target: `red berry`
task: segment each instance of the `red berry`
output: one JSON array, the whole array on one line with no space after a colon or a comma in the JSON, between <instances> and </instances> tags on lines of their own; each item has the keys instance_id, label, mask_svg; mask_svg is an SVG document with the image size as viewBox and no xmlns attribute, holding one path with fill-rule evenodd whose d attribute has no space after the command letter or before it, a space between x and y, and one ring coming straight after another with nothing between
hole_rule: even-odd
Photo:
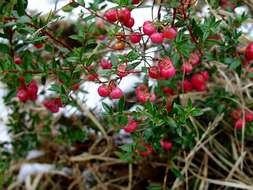
<instances>
[{"instance_id":1,"label":"red berry","mask_svg":"<svg viewBox=\"0 0 253 190\"><path fill-rule=\"evenodd\" d=\"M141 39L141 34L139 32L135 32L131 34L130 35L130 41L133 43L139 43Z\"/></svg>"},{"instance_id":2,"label":"red berry","mask_svg":"<svg viewBox=\"0 0 253 190\"><path fill-rule=\"evenodd\" d=\"M159 44L163 43L163 37L162 33L154 32L156 33L151 34L150 38L153 43Z\"/></svg>"},{"instance_id":3,"label":"red berry","mask_svg":"<svg viewBox=\"0 0 253 190\"><path fill-rule=\"evenodd\" d=\"M233 110L230 114L230 115L232 118L232 119L236 120L240 119L242 111L241 109L237 109Z\"/></svg>"},{"instance_id":4,"label":"red berry","mask_svg":"<svg viewBox=\"0 0 253 190\"><path fill-rule=\"evenodd\" d=\"M132 0L132 4L139 4L140 1L138 0Z\"/></svg>"},{"instance_id":5,"label":"red berry","mask_svg":"<svg viewBox=\"0 0 253 190\"><path fill-rule=\"evenodd\" d=\"M161 78L160 71L158 66L151 66L152 67L149 67L148 71L150 79L151 78L157 79Z\"/></svg>"},{"instance_id":6,"label":"red berry","mask_svg":"<svg viewBox=\"0 0 253 190\"><path fill-rule=\"evenodd\" d=\"M143 26L143 30L144 34L148 35L149 36L156 32L157 30L155 26L153 26L153 24L149 21L145 21L147 22L144 22Z\"/></svg>"},{"instance_id":7,"label":"red berry","mask_svg":"<svg viewBox=\"0 0 253 190\"><path fill-rule=\"evenodd\" d=\"M148 99L148 95L141 93L137 95L137 98L138 102L142 103L146 103Z\"/></svg>"},{"instance_id":8,"label":"red berry","mask_svg":"<svg viewBox=\"0 0 253 190\"><path fill-rule=\"evenodd\" d=\"M123 23L124 25L125 26L129 28L132 28L133 27L135 22L134 20L135 19L131 17L128 21Z\"/></svg>"},{"instance_id":9,"label":"red berry","mask_svg":"<svg viewBox=\"0 0 253 190\"><path fill-rule=\"evenodd\" d=\"M184 80L182 86L183 84L183 89L184 93L186 93L192 91L193 87L190 81L186 80Z\"/></svg>"},{"instance_id":10,"label":"red berry","mask_svg":"<svg viewBox=\"0 0 253 190\"><path fill-rule=\"evenodd\" d=\"M149 94L147 85L143 84L141 84L135 89L136 97L137 95L137 99L140 103L144 103L148 100Z\"/></svg>"},{"instance_id":11,"label":"red berry","mask_svg":"<svg viewBox=\"0 0 253 190\"><path fill-rule=\"evenodd\" d=\"M29 99L33 101L35 101L37 98L38 86L35 80L32 80L27 86L27 92L29 96Z\"/></svg>"},{"instance_id":12,"label":"red berry","mask_svg":"<svg viewBox=\"0 0 253 190\"><path fill-rule=\"evenodd\" d=\"M91 81L93 81L98 78L98 74L96 73L92 73L94 74L89 74L88 76L88 80Z\"/></svg>"},{"instance_id":13,"label":"red berry","mask_svg":"<svg viewBox=\"0 0 253 190\"><path fill-rule=\"evenodd\" d=\"M17 95L18 99L23 102L27 101L29 99L29 95L26 90L25 88L21 87L19 89L18 87Z\"/></svg>"},{"instance_id":14,"label":"red berry","mask_svg":"<svg viewBox=\"0 0 253 190\"><path fill-rule=\"evenodd\" d=\"M193 68L191 64L188 62L186 62L182 64L181 70L185 73L191 73Z\"/></svg>"},{"instance_id":15,"label":"red berry","mask_svg":"<svg viewBox=\"0 0 253 190\"><path fill-rule=\"evenodd\" d=\"M175 94L172 88L168 87L164 87L163 90L164 93L168 95L174 95Z\"/></svg>"},{"instance_id":16,"label":"red berry","mask_svg":"<svg viewBox=\"0 0 253 190\"><path fill-rule=\"evenodd\" d=\"M147 102L147 101L149 98L151 102L154 102L156 98L155 94L153 93L150 94L149 91L148 86L144 84L140 84L135 90L136 96L137 96L137 100L141 103L143 103Z\"/></svg>"},{"instance_id":17,"label":"red berry","mask_svg":"<svg viewBox=\"0 0 253 190\"><path fill-rule=\"evenodd\" d=\"M74 83L72 87L74 91L77 91L79 89L80 85L79 83L75 83L75 85Z\"/></svg>"},{"instance_id":18,"label":"red berry","mask_svg":"<svg viewBox=\"0 0 253 190\"><path fill-rule=\"evenodd\" d=\"M160 143L161 147L165 150L171 150L173 146L172 142L165 140L161 140Z\"/></svg>"},{"instance_id":19,"label":"red berry","mask_svg":"<svg viewBox=\"0 0 253 190\"><path fill-rule=\"evenodd\" d=\"M14 58L14 63L18 65L22 64L22 59L18 56Z\"/></svg>"},{"instance_id":20,"label":"red berry","mask_svg":"<svg viewBox=\"0 0 253 190\"><path fill-rule=\"evenodd\" d=\"M98 38L98 40L102 41L106 39L107 36L105 35L100 35Z\"/></svg>"},{"instance_id":21,"label":"red berry","mask_svg":"<svg viewBox=\"0 0 253 190\"><path fill-rule=\"evenodd\" d=\"M21 76L18 78L18 79L20 83L24 84L25 82L25 77Z\"/></svg>"},{"instance_id":22,"label":"red berry","mask_svg":"<svg viewBox=\"0 0 253 190\"><path fill-rule=\"evenodd\" d=\"M57 105L59 107L63 107L63 105L60 97L53 99L55 105Z\"/></svg>"},{"instance_id":23,"label":"red berry","mask_svg":"<svg viewBox=\"0 0 253 190\"><path fill-rule=\"evenodd\" d=\"M243 120L242 119L238 119L235 124L234 127L238 129L241 129L243 126Z\"/></svg>"},{"instance_id":24,"label":"red berry","mask_svg":"<svg viewBox=\"0 0 253 190\"><path fill-rule=\"evenodd\" d=\"M111 69L112 67L112 63L109 61L105 59L102 59L100 62L100 67L101 65L102 69Z\"/></svg>"},{"instance_id":25,"label":"red berry","mask_svg":"<svg viewBox=\"0 0 253 190\"><path fill-rule=\"evenodd\" d=\"M117 21L117 17L118 11L114 9L110 10L108 10L104 15L105 19L110 22L112 23Z\"/></svg>"},{"instance_id":26,"label":"red berry","mask_svg":"<svg viewBox=\"0 0 253 190\"><path fill-rule=\"evenodd\" d=\"M116 87L113 89L112 90L110 93L110 97L113 99L119 99L123 96L123 92L122 91L119 87Z\"/></svg>"},{"instance_id":27,"label":"red berry","mask_svg":"<svg viewBox=\"0 0 253 190\"><path fill-rule=\"evenodd\" d=\"M167 28L164 28L163 33L163 37L169 39L174 39L177 35L177 31L173 28L169 27L165 27Z\"/></svg>"},{"instance_id":28,"label":"red berry","mask_svg":"<svg viewBox=\"0 0 253 190\"><path fill-rule=\"evenodd\" d=\"M129 74L127 70L126 72L127 64L122 64L118 66L117 69L117 75L122 78L128 75Z\"/></svg>"},{"instance_id":29,"label":"red berry","mask_svg":"<svg viewBox=\"0 0 253 190\"><path fill-rule=\"evenodd\" d=\"M156 98L156 97L155 93L151 93L150 98L150 102L154 102Z\"/></svg>"},{"instance_id":30,"label":"red berry","mask_svg":"<svg viewBox=\"0 0 253 190\"><path fill-rule=\"evenodd\" d=\"M200 62L200 58L198 54L194 52L190 54L189 58L189 62L193 65L199 64Z\"/></svg>"},{"instance_id":31,"label":"red berry","mask_svg":"<svg viewBox=\"0 0 253 190\"><path fill-rule=\"evenodd\" d=\"M249 112L245 114L245 120L249 122L251 122L253 119L253 114L250 112Z\"/></svg>"},{"instance_id":32,"label":"red berry","mask_svg":"<svg viewBox=\"0 0 253 190\"><path fill-rule=\"evenodd\" d=\"M131 11L128 9L126 8L118 11L118 16L117 14L118 20L122 23L126 23L130 20L131 16Z\"/></svg>"},{"instance_id":33,"label":"red berry","mask_svg":"<svg viewBox=\"0 0 253 190\"><path fill-rule=\"evenodd\" d=\"M43 103L43 105L53 113L57 113L59 111L60 107L63 107L61 100L61 98L60 97L53 99L49 100L45 100Z\"/></svg>"},{"instance_id":34,"label":"red berry","mask_svg":"<svg viewBox=\"0 0 253 190\"><path fill-rule=\"evenodd\" d=\"M166 58L162 59L160 62L159 60L158 66L160 70L161 76L165 78L166 79L173 77L176 74L176 70L172 62L169 58Z\"/></svg>"},{"instance_id":35,"label":"red berry","mask_svg":"<svg viewBox=\"0 0 253 190\"><path fill-rule=\"evenodd\" d=\"M208 80L209 78L209 73L206 71L201 71L200 74L205 78L203 79Z\"/></svg>"},{"instance_id":36,"label":"red berry","mask_svg":"<svg viewBox=\"0 0 253 190\"><path fill-rule=\"evenodd\" d=\"M135 131L138 125L138 123L137 122L133 120L134 121L131 121L125 128L124 126L124 131L128 133L131 133Z\"/></svg>"},{"instance_id":37,"label":"red berry","mask_svg":"<svg viewBox=\"0 0 253 190\"><path fill-rule=\"evenodd\" d=\"M193 88L197 90L198 91L205 91L206 89L206 85L205 80L203 76L204 75L202 75L198 73L198 74L193 75L191 79L191 81Z\"/></svg>"},{"instance_id":38,"label":"red berry","mask_svg":"<svg viewBox=\"0 0 253 190\"><path fill-rule=\"evenodd\" d=\"M167 100L166 104L166 108L167 112L171 112L172 108L172 104L170 100Z\"/></svg>"},{"instance_id":39,"label":"red berry","mask_svg":"<svg viewBox=\"0 0 253 190\"><path fill-rule=\"evenodd\" d=\"M42 48L44 45L40 43L38 44L34 44L34 46L38 49Z\"/></svg>"},{"instance_id":40,"label":"red berry","mask_svg":"<svg viewBox=\"0 0 253 190\"><path fill-rule=\"evenodd\" d=\"M55 105L54 101L50 100L45 100L43 103L43 105L53 113L57 113L59 111L59 107L56 105Z\"/></svg>"},{"instance_id":41,"label":"red berry","mask_svg":"<svg viewBox=\"0 0 253 190\"><path fill-rule=\"evenodd\" d=\"M151 146L147 144L143 144L142 146L141 144L141 148L145 150L140 150L138 151L139 153L142 157L146 157L153 153L153 149L152 146Z\"/></svg>"},{"instance_id":42,"label":"red berry","mask_svg":"<svg viewBox=\"0 0 253 190\"><path fill-rule=\"evenodd\" d=\"M236 8L236 4L231 2L231 0L221 0L220 3L221 6L225 9L230 8L231 9L235 9Z\"/></svg>"},{"instance_id":43,"label":"red berry","mask_svg":"<svg viewBox=\"0 0 253 190\"><path fill-rule=\"evenodd\" d=\"M246 48L245 53L245 57L247 61L252 61L253 59L253 42L249 44L248 45Z\"/></svg>"},{"instance_id":44,"label":"red berry","mask_svg":"<svg viewBox=\"0 0 253 190\"><path fill-rule=\"evenodd\" d=\"M108 87L106 85L102 85L98 87L98 94L103 97L106 97L110 95L110 91Z\"/></svg>"}]
</instances>

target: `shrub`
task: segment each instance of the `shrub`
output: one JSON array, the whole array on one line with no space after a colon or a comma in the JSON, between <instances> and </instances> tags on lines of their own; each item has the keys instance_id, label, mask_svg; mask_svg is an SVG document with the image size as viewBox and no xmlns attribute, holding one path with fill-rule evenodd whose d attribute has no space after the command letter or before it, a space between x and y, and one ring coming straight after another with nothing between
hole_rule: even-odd
<instances>
[{"instance_id":1,"label":"shrub","mask_svg":"<svg viewBox=\"0 0 253 190\"><path fill-rule=\"evenodd\" d=\"M84 189L82 182L89 185L86 189L103 188L102 184L111 189L121 189L126 186L130 189L174 189L184 185L188 188L208 186L215 189L220 185L247 188L252 184L252 149L249 147L252 135L252 78L253 44L239 29L244 22L253 21L247 14L238 15L233 11L236 7L245 4L241 1L207 1L201 2L210 8L210 16L198 17L197 12L203 5L198 1L181 0L177 1L156 1L151 5L143 1L119 0L112 1L115 7L109 8L107 2L97 0L87 4L84 0L71 1L59 10L53 11L46 15L31 14L26 11L27 0L5 1L0 2L1 47L0 60L1 80L9 89L4 101L12 110L9 116L8 128L12 137L11 149L6 149L6 143L2 145L0 168L3 188L15 184L17 169L12 168L27 155L28 151L35 149L42 150L45 154L37 162L53 164L59 168L69 167L73 173L61 175L53 173L40 177L46 180L38 182L45 188L54 188L49 179L58 180L59 188L67 185L71 189ZM106 104L102 98L104 112L99 114L90 110L80 98L80 94L86 94L81 85L87 81L92 81L98 85L97 93L102 97L111 100L113 104ZM61 19L57 14L60 11L71 12L77 8L83 8L78 19L71 26L72 33L65 35L53 25ZM135 18L131 12L146 6L153 11L152 20L146 20L141 27L135 29ZM129 93L120 88L121 80L128 80L132 76L139 76L139 81ZM68 106L74 107L82 113L67 118L60 112ZM84 171L88 171L92 177L90 181L80 174ZM130 142L125 141L130 135ZM129 172L125 176L125 168ZM90 129L96 130L91 134Z\"/></svg>"}]
</instances>

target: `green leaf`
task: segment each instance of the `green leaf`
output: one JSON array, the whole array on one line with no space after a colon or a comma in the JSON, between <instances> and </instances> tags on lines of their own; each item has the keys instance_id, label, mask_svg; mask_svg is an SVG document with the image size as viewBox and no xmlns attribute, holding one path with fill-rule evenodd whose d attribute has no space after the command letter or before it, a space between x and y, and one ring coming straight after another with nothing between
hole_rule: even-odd
<instances>
[{"instance_id":1,"label":"green leaf","mask_svg":"<svg viewBox=\"0 0 253 190\"><path fill-rule=\"evenodd\" d=\"M203 114L202 110L201 110L197 108L195 108L191 113L192 116L198 116L203 115Z\"/></svg>"},{"instance_id":2,"label":"green leaf","mask_svg":"<svg viewBox=\"0 0 253 190\"><path fill-rule=\"evenodd\" d=\"M78 3L84 5L85 5L85 4L84 0L78 0Z\"/></svg>"},{"instance_id":3,"label":"green leaf","mask_svg":"<svg viewBox=\"0 0 253 190\"><path fill-rule=\"evenodd\" d=\"M235 69L241 65L241 61L238 59L234 59L232 63L230 64L229 68L234 70Z\"/></svg>"},{"instance_id":4,"label":"green leaf","mask_svg":"<svg viewBox=\"0 0 253 190\"><path fill-rule=\"evenodd\" d=\"M183 176L181 175L180 171L176 168L172 168L171 171L176 177L182 179Z\"/></svg>"},{"instance_id":5,"label":"green leaf","mask_svg":"<svg viewBox=\"0 0 253 190\"><path fill-rule=\"evenodd\" d=\"M127 56L128 60L128 61L132 61L137 59L139 57L139 53L135 51L130 51Z\"/></svg>"},{"instance_id":6,"label":"green leaf","mask_svg":"<svg viewBox=\"0 0 253 190\"><path fill-rule=\"evenodd\" d=\"M8 54L9 53L9 49L8 45L4 44L0 44L0 52L5 53L3 54Z\"/></svg>"},{"instance_id":7,"label":"green leaf","mask_svg":"<svg viewBox=\"0 0 253 190\"><path fill-rule=\"evenodd\" d=\"M63 7L62 8L63 11L66 12L70 12L75 8L79 6L79 4L75 2L72 2L68 4Z\"/></svg>"},{"instance_id":8,"label":"green leaf","mask_svg":"<svg viewBox=\"0 0 253 190\"><path fill-rule=\"evenodd\" d=\"M119 112L120 112L124 111L125 105L125 98L126 97L122 96L119 101L118 104L118 108Z\"/></svg>"},{"instance_id":9,"label":"green leaf","mask_svg":"<svg viewBox=\"0 0 253 190\"><path fill-rule=\"evenodd\" d=\"M105 111L110 114L111 112L112 114L112 107L103 102L102 101L102 106Z\"/></svg>"},{"instance_id":10,"label":"green leaf","mask_svg":"<svg viewBox=\"0 0 253 190\"><path fill-rule=\"evenodd\" d=\"M17 0L17 11L19 16L23 16L25 13L25 5L24 7L25 1L23 0Z\"/></svg>"},{"instance_id":11,"label":"green leaf","mask_svg":"<svg viewBox=\"0 0 253 190\"><path fill-rule=\"evenodd\" d=\"M129 71L135 69L140 63L141 62L136 62L132 64L127 66L126 69L126 71Z\"/></svg>"}]
</instances>

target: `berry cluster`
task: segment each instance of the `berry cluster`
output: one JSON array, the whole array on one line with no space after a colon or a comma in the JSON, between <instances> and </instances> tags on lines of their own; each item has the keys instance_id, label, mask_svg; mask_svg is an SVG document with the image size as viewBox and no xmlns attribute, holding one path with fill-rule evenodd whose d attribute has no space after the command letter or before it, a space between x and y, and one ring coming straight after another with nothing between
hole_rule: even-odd
<instances>
[{"instance_id":1,"label":"berry cluster","mask_svg":"<svg viewBox=\"0 0 253 190\"><path fill-rule=\"evenodd\" d=\"M23 77L20 77L21 86L19 88L18 86L17 92L17 96L20 101L25 102L28 100L35 101L37 98L38 86L35 80L32 80L30 83L26 84L25 85L25 81Z\"/></svg>"},{"instance_id":2,"label":"berry cluster","mask_svg":"<svg viewBox=\"0 0 253 190\"><path fill-rule=\"evenodd\" d=\"M45 100L43 103L44 106L53 113L55 113L59 112L59 110L62 106L63 108L63 105L60 97L52 99L48 100Z\"/></svg>"},{"instance_id":3,"label":"berry cluster","mask_svg":"<svg viewBox=\"0 0 253 190\"><path fill-rule=\"evenodd\" d=\"M230 115L234 121L234 127L237 129L242 129L242 128L245 124L245 127L247 122L252 122L253 120L253 113L250 111L245 111L245 113L244 120L242 116L243 113L241 109L235 109L237 110L233 110L230 114Z\"/></svg>"},{"instance_id":4,"label":"berry cluster","mask_svg":"<svg viewBox=\"0 0 253 190\"><path fill-rule=\"evenodd\" d=\"M122 90L118 87L114 85L108 85L108 86L104 84L98 87L98 94L102 97L108 97L108 96L112 99L120 99L123 95L123 94Z\"/></svg>"}]
</instances>

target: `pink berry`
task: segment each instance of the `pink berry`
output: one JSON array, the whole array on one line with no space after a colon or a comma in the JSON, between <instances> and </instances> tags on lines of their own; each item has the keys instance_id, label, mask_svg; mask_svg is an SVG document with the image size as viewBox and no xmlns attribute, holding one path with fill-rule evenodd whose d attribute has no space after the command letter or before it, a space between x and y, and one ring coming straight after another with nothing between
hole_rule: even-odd
<instances>
[{"instance_id":1,"label":"pink berry","mask_svg":"<svg viewBox=\"0 0 253 190\"><path fill-rule=\"evenodd\" d=\"M174 28L170 27L166 27L165 29L164 27L163 33L163 37L169 39L173 39L177 36L177 32Z\"/></svg>"},{"instance_id":2,"label":"pink berry","mask_svg":"<svg viewBox=\"0 0 253 190\"><path fill-rule=\"evenodd\" d=\"M198 91L205 91L206 89L206 85L204 77L200 74L199 73L194 75L193 75L191 79L191 81L193 88L194 88Z\"/></svg>"},{"instance_id":3,"label":"pink berry","mask_svg":"<svg viewBox=\"0 0 253 190\"><path fill-rule=\"evenodd\" d=\"M246 48L245 53L245 57L247 61L249 61L253 60L253 42L249 44L248 45Z\"/></svg>"},{"instance_id":4,"label":"pink berry","mask_svg":"<svg viewBox=\"0 0 253 190\"><path fill-rule=\"evenodd\" d=\"M191 53L189 57L189 61L192 65L196 65L200 63L200 58L198 54L194 52L192 53Z\"/></svg>"},{"instance_id":5,"label":"pink berry","mask_svg":"<svg viewBox=\"0 0 253 190\"><path fill-rule=\"evenodd\" d=\"M98 94L102 97L106 97L110 95L110 91L108 87L106 85L102 85L98 87Z\"/></svg>"},{"instance_id":6,"label":"pink berry","mask_svg":"<svg viewBox=\"0 0 253 190\"><path fill-rule=\"evenodd\" d=\"M29 99L29 95L26 90L27 89L25 89L21 87L20 87L17 92L17 96L20 101L24 102L28 100Z\"/></svg>"},{"instance_id":7,"label":"pink berry","mask_svg":"<svg viewBox=\"0 0 253 190\"><path fill-rule=\"evenodd\" d=\"M117 17L118 11L114 9L112 10L108 10L104 15L105 19L110 22L112 23L117 21Z\"/></svg>"},{"instance_id":8,"label":"pink berry","mask_svg":"<svg viewBox=\"0 0 253 190\"><path fill-rule=\"evenodd\" d=\"M141 39L141 34L139 32L135 32L131 34L130 35L130 41L133 43L139 43Z\"/></svg>"},{"instance_id":9,"label":"pink berry","mask_svg":"<svg viewBox=\"0 0 253 190\"><path fill-rule=\"evenodd\" d=\"M117 75L121 78L122 78L128 75L129 73L127 70L126 72L127 64L122 64L118 66L117 69Z\"/></svg>"},{"instance_id":10,"label":"pink berry","mask_svg":"<svg viewBox=\"0 0 253 190\"><path fill-rule=\"evenodd\" d=\"M160 44L163 42L163 37L162 33L154 32L156 33L151 34L150 38L153 43Z\"/></svg>"},{"instance_id":11,"label":"pink berry","mask_svg":"<svg viewBox=\"0 0 253 190\"><path fill-rule=\"evenodd\" d=\"M206 81L209 79L209 73L206 71L201 71L200 73L204 78Z\"/></svg>"},{"instance_id":12,"label":"pink berry","mask_svg":"<svg viewBox=\"0 0 253 190\"><path fill-rule=\"evenodd\" d=\"M172 62L169 58L164 58L163 60L159 61L158 66L160 70L161 76L165 78L166 79L173 77L176 73L176 70Z\"/></svg>"},{"instance_id":13,"label":"pink berry","mask_svg":"<svg viewBox=\"0 0 253 190\"><path fill-rule=\"evenodd\" d=\"M164 87L163 90L163 92L167 95L174 95L175 94L172 88L168 87Z\"/></svg>"},{"instance_id":14,"label":"pink berry","mask_svg":"<svg viewBox=\"0 0 253 190\"><path fill-rule=\"evenodd\" d=\"M165 150L171 150L173 146L172 142L165 140L161 140L160 143L161 147Z\"/></svg>"},{"instance_id":15,"label":"pink berry","mask_svg":"<svg viewBox=\"0 0 253 190\"><path fill-rule=\"evenodd\" d=\"M188 62L184 62L186 63L183 63L181 68L184 73L191 73L193 68L191 64Z\"/></svg>"},{"instance_id":16,"label":"pink berry","mask_svg":"<svg viewBox=\"0 0 253 190\"><path fill-rule=\"evenodd\" d=\"M238 129L242 129L243 125L243 120L242 119L238 119L236 122L234 127Z\"/></svg>"},{"instance_id":17,"label":"pink berry","mask_svg":"<svg viewBox=\"0 0 253 190\"><path fill-rule=\"evenodd\" d=\"M150 68L149 66L148 73L150 78L158 79L162 78L161 77L160 71L158 66L151 66Z\"/></svg>"},{"instance_id":18,"label":"pink berry","mask_svg":"<svg viewBox=\"0 0 253 190\"><path fill-rule=\"evenodd\" d=\"M122 91L119 87L115 87L114 90L113 88L110 94L110 97L113 99L119 99L123 96L123 92Z\"/></svg>"},{"instance_id":19,"label":"pink berry","mask_svg":"<svg viewBox=\"0 0 253 190\"><path fill-rule=\"evenodd\" d=\"M124 126L124 131L128 133L131 133L135 131L138 125L138 123L137 122L133 120L134 121L131 121L125 128Z\"/></svg>"},{"instance_id":20,"label":"pink berry","mask_svg":"<svg viewBox=\"0 0 253 190\"><path fill-rule=\"evenodd\" d=\"M27 86L27 92L29 96L29 99L33 101L35 101L37 98L38 86L35 80L32 80Z\"/></svg>"},{"instance_id":21,"label":"pink berry","mask_svg":"<svg viewBox=\"0 0 253 190\"><path fill-rule=\"evenodd\" d=\"M154 102L156 98L156 97L155 93L151 93L150 98L150 102Z\"/></svg>"},{"instance_id":22,"label":"pink berry","mask_svg":"<svg viewBox=\"0 0 253 190\"><path fill-rule=\"evenodd\" d=\"M192 91L193 87L190 81L188 80L184 80L183 83L183 91L186 93Z\"/></svg>"},{"instance_id":23,"label":"pink berry","mask_svg":"<svg viewBox=\"0 0 253 190\"><path fill-rule=\"evenodd\" d=\"M22 59L18 56L14 58L14 63L18 65L22 64Z\"/></svg>"},{"instance_id":24,"label":"pink berry","mask_svg":"<svg viewBox=\"0 0 253 190\"><path fill-rule=\"evenodd\" d=\"M101 65L102 69L111 69L112 67L112 66L111 62L105 59L102 59L100 62L100 67Z\"/></svg>"},{"instance_id":25,"label":"pink berry","mask_svg":"<svg viewBox=\"0 0 253 190\"><path fill-rule=\"evenodd\" d=\"M91 81L93 81L98 78L98 74L96 73L92 73L94 74L89 74L88 76L88 80Z\"/></svg>"},{"instance_id":26,"label":"pink berry","mask_svg":"<svg viewBox=\"0 0 253 190\"><path fill-rule=\"evenodd\" d=\"M250 112L249 112L245 114L245 120L249 122L253 121L253 114Z\"/></svg>"},{"instance_id":27,"label":"pink berry","mask_svg":"<svg viewBox=\"0 0 253 190\"><path fill-rule=\"evenodd\" d=\"M125 26L129 28L132 28L133 27L135 22L134 18L131 17L128 21L123 23L124 25Z\"/></svg>"},{"instance_id":28,"label":"pink berry","mask_svg":"<svg viewBox=\"0 0 253 190\"><path fill-rule=\"evenodd\" d=\"M148 35L149 36L156 32L157 30L155 26L153 26L153 24L151 22L147 21L145 22L144 22L143 26L143 30L144 34Z\"/></svg>"},{"instance_id":29,"label":"pink berry","mask_svg":"<svg viewBox=\"0 0 253 190\"><path fill-rule=\"evenodd\" d=\"M132 0L132 4L139 4L140 1L138 0Z\"/></svg>"},{"instance_id":30,"label":"pink berry","mask_svg":"<svg viewBox=\"0 0 253 190\"><path fill-rule=\"evenodd\" d=\"M126 9L122 9L118 11L118 16L117 14L118 20L122 23L126 23L130 20L131 16L131 11L129 9L125 8Z\"/></svg>"},{"instance_id":31,"label":"pink berry","mask_svg":"<svg viewBox=\"0 0 253 190\"><path fill-rule=\"evenodd\" d=\"M137 95L137 98L138 102L142 103L146 103L148 99L148 96L145 94L141 93Z\"/></svg>"}]
</instances>

